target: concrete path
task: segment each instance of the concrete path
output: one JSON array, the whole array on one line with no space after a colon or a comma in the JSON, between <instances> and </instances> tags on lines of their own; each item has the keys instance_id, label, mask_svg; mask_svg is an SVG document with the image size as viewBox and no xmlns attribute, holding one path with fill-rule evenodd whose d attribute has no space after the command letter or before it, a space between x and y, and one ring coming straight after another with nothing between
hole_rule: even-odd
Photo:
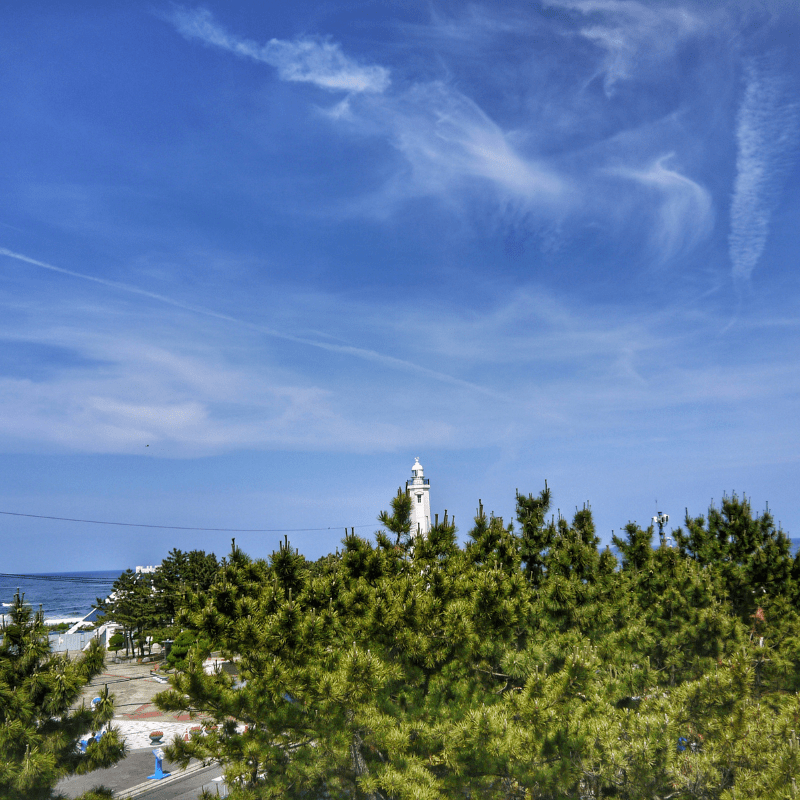
<instances>
[{"instance_id":1,"label":"concrete path","mask_svg":"<svg viewBox=\"0 0 800 800\"><path fill-rule=\"evenodd\" d=\"M176 734L183 738L190 729L198 725L198 721L186 722L160 722L156 724L150 720L131 720L115 718L110 724L119 729L129 751L144 749L152 749L159 746L151 743L149 735L152 730L162 731L164 735L160 746L169 744Z\"/></svg>"}]
</instances>

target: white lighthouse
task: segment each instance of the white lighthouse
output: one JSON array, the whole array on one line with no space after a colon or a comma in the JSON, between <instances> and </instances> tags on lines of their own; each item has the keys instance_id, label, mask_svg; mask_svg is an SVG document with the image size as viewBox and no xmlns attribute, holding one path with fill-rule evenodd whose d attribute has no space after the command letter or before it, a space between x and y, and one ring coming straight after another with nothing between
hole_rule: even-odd
<instances>
[{"instance_id":1,"label":"white lighthouse","mask_svg":"<svg viewBox=\"0 0 800 800\"><path fill-rule=\"evenodd\" d=\"M431 518L429 493L430 481L424 478L422 465L418 462L420 458L416 458L412 470L412 478L406 482L406 493L412 499L411 518L412 525L411 532L412 537L419 534L427 535L431 527L430 518Z\"/></svg>"}]
</instances>

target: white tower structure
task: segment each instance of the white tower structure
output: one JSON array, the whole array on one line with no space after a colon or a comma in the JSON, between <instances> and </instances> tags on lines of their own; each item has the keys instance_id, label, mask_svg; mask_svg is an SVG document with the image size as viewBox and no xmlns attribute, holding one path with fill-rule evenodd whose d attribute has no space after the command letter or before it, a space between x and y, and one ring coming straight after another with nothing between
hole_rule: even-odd
<instances>
[{"instance_id":1,"label":"white tower structure","mask_svg":"<svg viewBox=\"0 0 800 800\"><path fill-rule=\"evenodd\" d=\"M430 480L424 478L422 465L418 462L420 458L416 458L412 470L412 478L406 481L406 493L412 500L411 518L412 524L411 533L412 537L418 534L427 535L431 527L430 521L431 517L429 492L430 486Z\"/></svg>"}]
</instances>

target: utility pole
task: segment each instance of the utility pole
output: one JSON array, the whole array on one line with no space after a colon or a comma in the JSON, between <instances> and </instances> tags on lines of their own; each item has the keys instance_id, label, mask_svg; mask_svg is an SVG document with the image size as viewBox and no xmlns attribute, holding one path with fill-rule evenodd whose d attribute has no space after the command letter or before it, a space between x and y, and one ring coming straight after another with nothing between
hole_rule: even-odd
<instances>
[{"instance_id":1,"label":"utility pole","mask_svg":"<svg viewBox=\"0 0 800 800\"><path fill-rule=\"evenodd\" d=\"M663 546L665 543L664 527L669 520L669 515L658 511L656 516L652 517L652 521L659 529L660 544Z\"/></svg>"}]
</instances>

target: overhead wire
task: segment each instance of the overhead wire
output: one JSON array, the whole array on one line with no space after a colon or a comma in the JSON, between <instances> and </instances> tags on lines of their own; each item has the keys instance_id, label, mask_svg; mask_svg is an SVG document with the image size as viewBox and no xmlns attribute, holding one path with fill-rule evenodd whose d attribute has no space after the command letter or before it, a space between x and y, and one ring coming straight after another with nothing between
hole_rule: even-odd
<instances>
[{"instance_id":1,"label":"overhead wire","mask_svg":"<svg viewBox=\"0 0 800 800\"><path fill-rule=\"evenodd\" d=\"M358 528L371 527L373 523L350 526L332 526L316 528L266 529L220 528L153 524L73 518L6 511L0 511L0 515L38 519L104 525L171 530L243 533L280 533L303 532L319 532L333 530L343 527L353 527Z\"/></svg>"},{"instance_id":2,"label":"overhead wire","mask_svg":"<svg viewBox=\"0 0 800 800\"><path fill-rule=\"evenodd\" d=\"M363 524L352 526L330 526L322 528L262 529L220 528L164 525L74 518L6 511L0 511L0 515L49 520L91 524L171 530L243 533L282 533L305 532L320 532L341 529L348 529L372 527L372 523ZM114 578L106 579L87 576L60 574L38 574L4 573L0 572L0 580L6 579L17 580L31 580L51 582L67 582L88 585L106 586L114 583Z\"/></svg>"},{"instance_id":3,"label":"overhead wire","mask_svg":"<svg viewBox=\"0 0 800 800\"><path fill-rule=\"evenodd\" d=\"M41 581L78 583L86 585L92 585L105 586L113 584L117 578L102 579L85 576L79 576L63 574L28 574L0 573L0 579L36 580Z\"/></svg>"}]
</instances>

